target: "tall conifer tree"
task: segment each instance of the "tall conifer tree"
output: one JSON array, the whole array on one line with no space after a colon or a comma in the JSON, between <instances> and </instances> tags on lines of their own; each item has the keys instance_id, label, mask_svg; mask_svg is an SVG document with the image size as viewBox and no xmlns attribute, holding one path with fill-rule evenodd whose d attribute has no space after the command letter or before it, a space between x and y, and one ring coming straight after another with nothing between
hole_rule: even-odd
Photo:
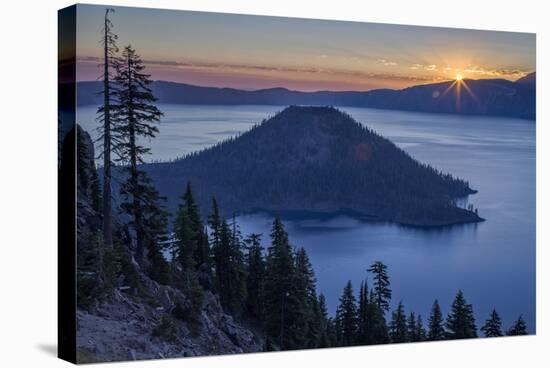
<instances>
[{"instance_id":1,"label":"tall conifer tree","mask_svg":"<svg viewBox=\"0 0 550 368\"><path fill-rule=\"evenodd\" d=\"M158 132L157 124L160 120L162 113L154 104L156 99L148 85L152 82L149 75L143 72L145 68L144 63L129 44L124 48L115 79L118 87L116 92L117 100L117 105L111 106L111 118L114 123L112 134L117 140L117 151L122 162L126 164L127 180L122 184L121 191L123 202L120 207L131 218L130 225L135 231L136 248L135 257L139 264L144 263L145 245L150 246L149 253L158 253L158 249L150 248L159 246L158 242L153 241L150 234L165 232L166 220L154 220L167 215L162 208L164 199L160 196L147 174L138 166L143 163L143 158L151 150L139 142L139 138L154 138ZM161 262L160 258L156 260Z\"/></svg>"},{"instance_id":2,"label":"tall conifer tree","mask_svg":"<svg viewBox=\"0 0 550 368\"><path fill-rule=\"evenodd\" d=\"M366 332L365 344L381 344L390 343L388 329L385 318L384 312L378 305L373 291L368 292L368 291L365 285L365 295L369 294L366 311L365 324L365 334Z\"/></svg>"},{"instance_id":3,"label":"tall conifer tree","mask_svg":"<svg viewBox=\"0 0 550 368\"><path fill-rule=\"evenodd\" d=\"M443 324L443 316L439 305L438 300L435 300L432 307L430 315L428 321L428 334L427 336L428 340L433 341L442 340L446 338L445 330Z\"/></svg>"},{"instance_id":4,"label":"tall conifer tree","mask_svg":"<svg viewBox=\"0 0 550 368\"><path fill-rule=\"evenodd\" d=\"M473 338L477 337L477 328L475 324L475 320L472 305L467 303L461 290L459 290L455 298L451 308L451 313L447 316L446 326L449 331L448 337L451 339L460 339Z\"/></svg>"},{"instance_id":5,"label":"tall conifer tree","mask_svg":"<svg viewBox=\"0 0 550 368\"><path fill-rule=\"evenodd\" d=\"M301 248L296 251L295 256L296 280L297 302L297 309L296 311L298 323L302 326L297 326L297 330L303 332L297 337L301 346L312 348L316 346L321 330L321 321L318 319L320 314L316 290L316 281L313 269L308 256L304 248Z\"/></svg>"},{"instance_id":6,"label":"tall conifer tree","mask_svg":"<svg viewBox=\"0 0 550 368\"><path fill-rule=\"evenodd\" d=\"M102 79L103 90L100 92L103 96L103 105L97 109L98 119L102 124L99 130L100 134L99 140L102 141L102 150L99 156L103 158L103 243L107 248L112 247L113 243L112 214L112 196L111 187L113 142L116 138L112 134L112 130L111 107L115 92L113 85L113 71L117 65L116 53L119 51L116 42L118 37L113 31L113 25L109 17L110 13L114 13L114 9L108 7L105 11L102 34L100 42L103 48Z\"/></svg>"},{"instance_id":7,"label":"tall conifer tree","mask_svg":"<svg viewBox=\"0 0 550 368\"><path fill-rule=\"evenodd\" d=\"M271 245L268 249L266 265L266 273L265 288L266 328L268 335L282 349L288 349L299 348L297 341L297 336L301 331L296 331L298 302L296 284L296 272L294 256L289 243L288 237L281 219L277 217L274 221L271 232Z\"/></svg>"},{"instance_id":8,"label":"tall conifer tree","mask_svg":"<svg viewBox=\"0 0 550 368\"><path fill-rule=\"evenodd\" d=\"M243 240L234 215L231 225L221 217L220 210L216 199L212 198L212 211L208 218L208 225L210 229L210 252L212 252L215 271L215 277L217 289L220 294L222 305L226 311L235 315L240 316L246 306L247 298L247 287L246 283L247 279L245 261L243 251Z\"/></svg>"},{"instance_id":9,"label":"tall conifer tree","mask_svg":"<svg viewBox=\"0 0 550 368\"><path fill-rule=\"evenodd\" d=\"M339 338L339 344L342 346L350 346L356 344L357 330L357 309L356 300L353 291L351 281L348 281L343 291L337 311L337 316L339 328L338 334Z\"/></svg>"},{"instance_id":10,"label":"tall conifer tree","mask_svg":"<svg viewBox=\"0 0 550 368\"><path fill-rule=\"evenodd\" d=\"M501 328L502 325L500 317L494 308L491 313L490 318L486 320L485 324L479 329L484 333L485 337L498 337L503 335Z\"/></svg>"},{"instance_id":11,"label":"tall conifer tree","mask_svg":"<svg viewBox=\"0 0 550 368\"><path fill-rule=\"evenodd\" d=\"M195 200L191 184L192 183L188 182L184 193L182 197L182 204L179 205L176 216L174 227L177 236L180 240L179 247L187 247L189 252L193 259L193 267L197 267L204 263L208 263L209 249L207 239L205 239L204 225L201 219L199 208ZM183 225L185 219L186 220L189 234L183 234ZM188 242L185 244L180 241L184 237L188 238Z\"/></svg>"},{"instance_id":12,"label":"tall conifer tree","mask_svg":"<svg viewBox=\"0 0 550 368\"><path fill-rule=\"evenodd\" d=\"M367 271L373 274L373 291L376 303L381 310L385 311L389 310L392 293L390 287L390 283L386 265L379 261L377 261L369 267Z\"/></svg>"},{"instance_id":13,"label":"tall conifer tree","mask_svg":"<svg viewBox=\"0 0 550 368\"><path fill-rule=\"evenodd\" d=\"M409 342L413 342L418 341L418 337L417 318L415 313L411 312L408 317L407 320L407 339Z\"/></svg>"},{"instance_id":14,"label":"tall conifer tree","mask_svg":"<svg viewBox=\"0 0 550 368\"><path fill-rule=\"evenodd\" d=\"M210 236L210 246L211 250L215 249L219 245L221 237L221 231L222 219L220 214L219 207L217 201L214 196L212 199L212 208L211 213L208 217L208 225L211 231Z\"/></svg>"},{"instance_id":15,"label":"tall conifer tree","mask_svg":"<svg viewBox=\"0 0 550 368\"><path fill-rule=\"evenodd\" d=\"M416 328L417 328L416 335L416 340L414 341L425 341L427 336L426 330L424 327L423 321L421 316L420 313L417 317Z\"/></svg>"},{"instance_id":16,"label":"tall conifer tree","mask_svg":"<svg viewBox=\"0 0 550 368\"><path fill-rule=\"evenodd\" d=\"M396 310L392 312L392 317L389 326L389 333L392 343L399 343L406 342L408 338L407 329L407 316L406 318L404 307L402 302L400 302Z\"/></svg>"},{"instance_id":17,"label":"tall conifer tree","mask_svg":"<svg viewBox=\"0 0 550 368\"><path fill-rule=\"evenodd\" d=\"M368 333L371 327L370 322L368 318L368 310L369 306L368 295L368 291L367 280L361 283L360 288L358 304L358 323L357 342L360 344L368 344Z\"/></svg>"},{"instance_id":18,"label":"tall conifer tree","mask_svg":"<svg viewBox=\"0 0 550 368\"><path fill-rule=\"evenodd\" d=\"M244 240L248 247L247 264L247 268L248 272L247 277L247 308L249 316L250 316L261 321L264 313L264 304L263 300L264 296L265 271L265 262L262 253L263 249L260 244L261 240L261 234L252 233Z\"/></svg>"},{"instance_id":19,"label":"tall conifer tree","mask_svg":"<svg viewBox=\"0 0 550 368\"><path fill-rule=\"evenodd\" d=\"M527 335L528 333L526 324L522 316L520 315L513 325L506 333L507 336L516 336Z\"/></svg>"},{"instance_id":20,"label":"tall conifer tree","mask_svg":"<svg viewBox=\"0 0 550 368\"><path fill-rule=\"evenodd\" d=\"M331 346L331 334L332 334L330 322L327 309L325 296L321 293L318 298L319 319L321 322L321 332L319 336L318 342L316 347L323 348Z\"/></svg>"}]
</instances>

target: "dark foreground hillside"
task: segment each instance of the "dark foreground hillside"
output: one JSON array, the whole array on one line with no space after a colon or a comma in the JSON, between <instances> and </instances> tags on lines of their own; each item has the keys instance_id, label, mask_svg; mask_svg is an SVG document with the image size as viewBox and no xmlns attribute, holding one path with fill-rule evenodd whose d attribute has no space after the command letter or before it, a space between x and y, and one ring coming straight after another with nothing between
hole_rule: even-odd
<instances>
[{"instance_id":1,"label":"dark foreground hillside","mask_svg":"<svg viewBox=\"0 0 550 368\"><path fill-rule=\"evenodd\" d=\"M98 179L93 160L95 156L92 140L84 130L78 128L77 235L77 339L76 343L78 363L93 363L111 361L151 359L256 352L263 351L263 339L223 309L209 268L204 266L196 271L201 284L201 302L195 317L191 318L192 300L190 293L182 291L176 282L168 283L154 280L144 265L138 265L133 256L134 250L132 242L125 234L126 225L118 221L115 222L114 248L104 247L98 234L101 229L101 216L97 199L99 195ZM75 128L67 133L63 152L74 150ZM64 161L61 170L74 170L74 163L68 167ZM181 266L171 265L174 274L181 272ZM66 152L63 157L69 156Z\"/></svg>"},{"instance_id":2,"label":"dark foreground hillside","mask_svg":"<svg viewBox=\"0 0 550 368\"><path fill-rule=\"evenodd\" d=\"M442 173L415 160L387 139L366 128L341 111L328 107L302 107L292 106L240 136L173 162L149 164L144 167L161 193L167 197L169 209L173 209L189 180L194 184L201 209L206 213L210 207L212 194L216 196L227 215L259 210L281 213L346 213L368 220L390 221L413 226L436 226L483 221L476 213L458 208L453 199L475 193L466 181Z\"/></svg>"}]
</instances>

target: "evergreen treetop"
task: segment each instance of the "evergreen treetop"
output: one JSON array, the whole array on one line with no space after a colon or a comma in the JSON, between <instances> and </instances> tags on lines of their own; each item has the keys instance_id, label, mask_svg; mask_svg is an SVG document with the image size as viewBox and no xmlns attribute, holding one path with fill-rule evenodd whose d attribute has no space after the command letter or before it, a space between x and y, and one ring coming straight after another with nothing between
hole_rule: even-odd
<instances>
[{"instance_id":1,"label":"evergreen treetop","mask_svg":"<svg viewBox=\"0 0 550 368\"><path fill-rule=\"evenodd\" d=\"M526 324L522 316L520 315L509 330L507 331L506 335L509 336L517 336L526 335L528 334Z\"/></svg>"},{"instance_id":2,"label":"evergreen treetop","mask_svg":"<svg viewBox=\"0 0 550 368\"><path fill-rule=\"evenodd\" d=\"M502 327L501 318L494 308L491 313L490 318L486 320L484 325L479 329L484 333L485 337L494 337L503 336L501 328Z\"/></svg>"},{"instance_id":3,"label":"evergreen treetop","mask_svg":"<svg viewBox=\"0 0 550 368\"><path fill-rule=\"evenodd\" d=\"M430 315L428 321L428 331L427 338L431 341L442 340L446 338L445 330L443 324L443 316L437 298L433 304Z\"/></svg>"},{"instance_id":4,"label":"evergreen treetop","mask_svg":"<svg viewBox=\"0 0 550 368\"><path fill-rule=\"evenodd\" d=\"M448 338L453 339L464 339L477 337L477 328L475 324L475 320L472 306L466 302L462 291L459 290L454 300L449 314L446 321L446 326L449 331Z\"/></svg>"},{"instance_id":5,"label":"evergreen treetop","mask_svg":"<svg viewBox=\"0 0 550 368\"><path fill-rule=\"evenodd\" d=\"M367 271L373 274L373 289L372 289L375 299L375 301L379 308L384 311L388 311L390 307L390 303L392 294L390 287L390 283L389 278L387 271L387 267L383 262L377 261L370 266Z\"/></svg>"}]
</instances>

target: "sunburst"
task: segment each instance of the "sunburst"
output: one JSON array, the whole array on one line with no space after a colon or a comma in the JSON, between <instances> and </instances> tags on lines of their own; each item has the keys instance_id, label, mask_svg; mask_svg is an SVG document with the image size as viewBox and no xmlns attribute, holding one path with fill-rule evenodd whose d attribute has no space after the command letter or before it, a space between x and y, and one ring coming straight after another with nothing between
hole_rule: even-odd
<instances>
[{"instance_id":1,"label":"sunburst","mask_svg":"<svg viewBox=\"0 0 550 368\"><path fill-rule=\"evenodd\" d=\"M442 98L447 95L450 91L454 91L456 95L456 111L459 112L461 107L461 101L462 89L464 89L475 101L479 103L477 96L476 96L468 85L462 74L457 73L453 81L439 97Z\"/></svg>"}]
</instances>

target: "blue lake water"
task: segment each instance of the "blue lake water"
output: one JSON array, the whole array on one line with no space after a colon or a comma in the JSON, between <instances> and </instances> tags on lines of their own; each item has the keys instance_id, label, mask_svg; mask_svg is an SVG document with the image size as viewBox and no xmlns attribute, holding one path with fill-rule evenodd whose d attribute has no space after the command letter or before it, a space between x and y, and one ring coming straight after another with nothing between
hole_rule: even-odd
<instances>
[{"instance_id":1,"label":"blue lake water","mask_svg":"<svg viewBox=\"0 0 550 368\"><path fill-rule=\"evenodd\" d=\"M384 223L364 223L342 216L324 220L299 219L286 222L292 244L307 250L315 269L318 287L327 297L329 312L334 313L343 285L351 279L356 289L367 274L365 270L373 261L380 260L389 266L395 305L402 300L407 310L422 314L425 322L433 300L437 298L446 314L457 290L462 288L468 301L472 304L480 327L494 306L500 314L506 328L522 313L531 333L535 330L535 122L525 120L483 117L463 117L357 108L341 108L357 120L390 139L418 160L470 181L471 187L480 192L468 199L488 221L436 230L421 230ZM284 108L275 106L205 106L159 105L164 114L158 137L150 143L152 154L148 160L168 160L205 147L243 131ZM239 221L243 233L259 232L264 234L264 244L268 245L268 235L272 219L262 214L240 216ZM77 121L95 137L95 108L78 108Z\"/></svg>"}]
</instances>

